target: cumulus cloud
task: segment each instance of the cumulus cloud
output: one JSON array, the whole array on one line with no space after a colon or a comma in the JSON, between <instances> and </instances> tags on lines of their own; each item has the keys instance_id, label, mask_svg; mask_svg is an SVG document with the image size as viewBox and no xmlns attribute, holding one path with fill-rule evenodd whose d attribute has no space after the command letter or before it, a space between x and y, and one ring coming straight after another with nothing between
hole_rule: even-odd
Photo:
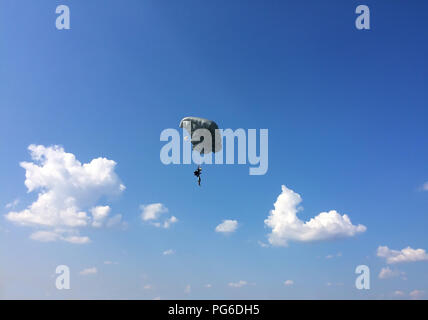
<instances>
[{"instance_id":1,"label":"cumulus cloud","mask_svg":"<svg viewBox=\"0 0 428 320\"><path fill-rule=\"evenodd\" d=\"M166 249L163 253L163 255L171 255L175 253L176 252L172 249L168 249L167 251Z\"/></svg>"},{"instance_id":2,"label":"cumulus cloud","mask_svg":"<svg viewBox=\"0 0 428 320\"><path fill-rule=\"evenodd\" d=\"M77 244L85 244L90 242L90 238L86 236L72 236L68 237L61 237L61 240L63 240L70 243Z\"/></svg>"},{"instance_id":3,"label":"cumulus cloud","mask_svg":"<svg viewBox=\"0 0 428 320\"><path fill-rule=\"evenodd\" d=\"M11 202L6 204L5 207L7 209L11 209L16 207L19 203L19 199L16 199Z\"/></svg>"},{"instance_id":4,"label":"cumulus cloud","mask_svg":"<svg viewBox=\"0 0 428 320\"><path fill-rule=\"evenodd\" d=\"M424 297L425 293L425 291L421 290L414 290L408 293L408 294L401 290L397 290L392 293L393 296L400 298L406 297L410 298L414 300L421 299Z\"/></svg>"},{"instance_id":5,"label":"cumulus cloud","mask_svg":"<svg viewBox=\"0 0 428 320\"><path fill-rule=\"evenodd\" d=\"M93 218L92 226L95 227L100 227L102 226L104 221L107 217L110 211L111 210L109 206L98 206L91 209L91 210Z\"/></svg>"},{"instance_id":6,"label":"cumulus cloud","mask_svg":"<svg viewBox=\"0 0 428 320\"><path fill-rule=\"evenodd\" d=\"M239 280L241 281L235 282L231 282L228 284L230 287L239 288L244 286L248 284L247 281Z\"/></svg>"},{"instance_id":7,"label":"cumulus cloud","mask_svg":"<svg viewBox=\"0 0 428 320\"><path fill-rule=\"evenodd\" d=\"M294 285L294 281L292 280L288 280L284 281L284 283L285 286L290 286Z\"/></svg>"},{"instance_id":8,"label":"cumulus cloud","mask_svg":"<svg viewBox=\"0 0 428 320\"><path fill-rule=\"evenodd\" d=\"M328 282L327 281L326 286L330 287L337 286L343 286L344 284L340 282L336 283Z\"/></svg>"},{"instance_id":9,"label":"cumulus cloud","mask_svg":"<svg viewBox=\"0 0 428 320\"><path fill-rule=\"evenodd\" d=\"M401 250L392 250L385 246L379 246L377 250L377 256L386 259L386 263L391 264L410 262L424 261L428 260L428 255L424 249L412 249L410 246Z\"/></svg>"},{"instance_id":10,"label":"cumulus cloud","mask_svg":"<svg viewBox=\"0 0 428 320\"><path fill-rule=\"evenodd\" d=\"M162 215L169 212L168 208L161 203L155 203L151 204L145 205L140 205L141 215L141 219L144 221L149 221L153 225L157 227L161 227L167 229L173 224L178 222L178 219L174 216L161 220Z\"/></svg>"},{"instance_id":11,"label":"cumulus cloud","mask_svg":"<svg viewBox=\"0 0 428 320\"><path fill-rule=\"evenodd\" d=\"M268 218L264 221L266 225L272 229L272 232L268 235L270 244L277 246L286 246L289 241L307 242L329 240L338 238L351 237L366 231L365 225L353 225L347 214L341 215L335 210L327 212L322 212L308 221L304 222L297 217L297 212L302 209L299 206L302 201L301 196L285 186L282 186L282 191L274 205L274 209L270 211Z\"/></svg>"},{"instance_id":12,"label":"cumulus cloud","mask_svg":"<svg viewBox=\"0 0 428 320\"><path fill-rule=\"evenodd\" d=\"M30 237L31 239L43 242L52 242L58 240L60 236L59 234L53 231L39 231L30 235Z\"/></svg>"},{"instance_id":13,"label":"cumulus cloud","mask_svg":"<svg viewBox=\"0 0 428 320\"><path fill-rule=\"evenodd\" d=\"M393 295L399 297L401 297L405 295L405 294L404 292L400 290L397 290L393 292Z\"/></svg>"},{"instance_id":14,"label":"cumulus cloud","mask_svg":"<svg viewBox=\"0 0 428 320\"><path fill-rule=\"evenodd\" d=\"M223 220L223 222L218 225L215 229L216 232L225 233L230 233L235 232L238 226L238 221L236 220Z\"/></svg>"},{"instance_id":15,"label":"cumulus cloud","mask_svg":"<svg viewBox=\"0 0 428 320\"><path fill-rule=\"evenodd\" d=\"M171 216L171 217L164 221L163 226L163 228L168 228L173 224L177 222L178 222L178 220L175 216Z\"/></svg>"},{"instance_id":16,"label":"cumulus cloud","mask_svg":"<svg viewBox=\"0 0 428 320\"><path fill-rule=\"evenodd\" d=\"M410 292L409 295L411 298L417 300L415 299L420 299L424 296L425 292L426 291L420 290L414 290Z\"/></svg>"},{"instance_id":17,"label":"cumulus cloud","mask_svg":"<svg viewBox=\"0 0 428 320\"><path fill-rule=\"evenodd\" d=\"M39 231L35 232L30 235L30 239L42 242L53 242L59 240L75 244L85 244L90 242L90 238L86 236L82 236L78 235L78 230L66 230L56 229L52 231Z\"/></svg>"},{"instance_id":18,"label":"cumulus cloud","mask_svg":"<svg viewBox=\"0 0 428 320\"><path fill-rule=\"evenodd\" d=\"M336 257L341 257L342 255L342 253L338 252L340 253L334 254L330 254L324 257L327 259L332 259Z\"/></svg>"},{"instance_id":19,"label":"cumulus cloud","mask_svg":"<svg viewBox=\"0 0 428 320\"><path fill-rule=\"evenodd\" d=\"M259 240L258 242L259 246L265 248L269 247L269 245Z\"/></svg>"},{"instance_id":20,"label":"cumulus cloud","mask_svg":"<svg viewBox=\"0 0 428 320\"><path fill-rule=\"evenodd\" d=\"M155 203L153 204L145 205L141 205L140 208L142 212L141 213L141 217L144 221L155 220L159 219L160 215L168 212L168 208L167 208L161 203Z\"/></svg>"},{"instance_id":21,"label":"cumulus cloud","mask_svg":"<svg viewBox=\"0 0 428 320\"><path fill-rule=\"evenodd\" d=\"M33 162L21 162L20 166L25 169L25 184L29 192L38 192L37 200L22 211L12 211L6 214L6 219L19 225L36 227L46 229L33 233L30 237L35 240L46 241L64 240L73 243L88 243L90 238L78 236L78 228L90 226L100 227L110 211L110 206L97 206L97 202L102 198L120 194L126 188L121 183L115 171L116 162L105 158L97 158L83 164L76 159L75 155L65 152L63 148L58 146L46 147L42 145L29 145L29 149Z\"/></svg>"},{"instance_id":22,"label":"cumulus cloud","mask_svg":"<svg viewBox=\"0 0 428 320\"><path fill-rule=\"evenodd\" d=\"M81 275L90 275L97 274L97 268L95 267L90 267L92 268L87 268L81 271L80 274Z\"/></svg>"},{"instance_id":23,"label":"cumulus cloud","mask_svg":"<svg viewBox=\"0 0 428 320\"><path fill-rule=\"evenodd\" d=\"M385 268L382 268L379 274L379 278L382 279L386 279L396 277L400 275L404 275L405 274L397 270L392 270L392 269L388 267L383 267Z\"/></svg>"}]
</instances>

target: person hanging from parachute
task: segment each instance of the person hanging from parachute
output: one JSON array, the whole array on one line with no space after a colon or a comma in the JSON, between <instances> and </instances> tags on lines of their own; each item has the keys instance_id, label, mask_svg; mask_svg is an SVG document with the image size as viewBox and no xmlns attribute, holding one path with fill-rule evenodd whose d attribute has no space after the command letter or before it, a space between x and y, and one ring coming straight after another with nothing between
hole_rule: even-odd
<instances>
[{"instance_id":1,"label":"person hanging from parachute","mask_svg":"<svg viewBox=\"0 0 428 320\"><path fill-rule=\"evenodd\" d=\"M198 178L198 184L200 187L201 183L201 175L202 169L199 165L196 171L194 171L194 175Z\"/></svg>"},{"instance_id":2,"label":"person hanging from parachute","mask_svg":"<svg viewBox=\"0 0 428 320\"><path fill-rule=\"evenodd\" d=\"M199 152L201 155L204 154L214 153L220 151L222 148L222 139L218 126L214 121L198 117L184 117L180 122L179 128L185 128L189 134L191 139L192 150ZM201 129L205 129L210 133L211 137L211 141L204 141L198 132ZM197 169L194 174L198 179L198 185L201 186L201 175L202 169L199 165Z\"/></svg>"}]
</instances>

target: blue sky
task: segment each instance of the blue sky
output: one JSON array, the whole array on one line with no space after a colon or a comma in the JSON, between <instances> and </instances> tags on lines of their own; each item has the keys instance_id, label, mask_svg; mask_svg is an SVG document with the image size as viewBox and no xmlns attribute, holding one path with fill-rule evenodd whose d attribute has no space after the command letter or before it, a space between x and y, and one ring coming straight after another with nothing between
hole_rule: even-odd
<instances>
[{"instance_id":1,"label":"blue sky","mask_svg":"<svg viewBox=\"0 0 428 320\"><path fill-rule=\"evenodd\" d=\"M427 66L428 4L422 1L363 1L371 9L371 31L359 31L355 27L357 1L75 1L42 1L5 0L0 3L0 157L0 215L0 298L169 299L251 298L264 299L338 299L427 298L428 292L427 254L396 253L405 248L428 250L428 192L422 189L428 180L426 120L428 116ZM80 235L90 237L90 243L77 244L59 240L47 242L30 239L30 235L45 228L21 225L6 218L10 212L21 212L36 201L41 188L28 193L22 161L33 162L28 147L33 144L48 147L59 145L83 164L100 157L116 161L114 187L124 184L127 190L97 199L96 205L109 205L111 215L122 214L122 222L111 228L79 228ZM205 165L201 189L193 177L194 165L163 165L159 159L161 130L177 127L181 118L191 115L213 119L223 128L269 128L269 170L265 176L250 176L246 165ZM363 224L367 229L357 235L323 241L289 241L288 246L260 246L259 241L268 244L269 227L264 224L284 186L301 195L304 209L297 216L305 222L325 211L333 210L348 215L354 225ZM161 216L179 218L170 228L159 228L141 218L141 205L160 203L169 210ZM71 9L71 31L55 29L55 8L64 3ZM71 268L71 291L55 289L55 267L64 264ZM371 268L371 290L355 289L355 267L364 264ZM377 254L380 246L388 246L390 256L402 254L407 261L415 254L423 261L395 263ZM224 219L238 220L238 228L228 235L214 231ZM391 278L379 279L380 269L389 267ZM97 273L84 275L79 272L96 267ZM68 189L50 185L58 192ZM243 280L239 288L229 285ZM284 285L285 280L293 280L293 285ZM174 254L164 255L165 250L173 250ZM91 208L80 208L89 214Z\"/></svg>"}]
</instances>

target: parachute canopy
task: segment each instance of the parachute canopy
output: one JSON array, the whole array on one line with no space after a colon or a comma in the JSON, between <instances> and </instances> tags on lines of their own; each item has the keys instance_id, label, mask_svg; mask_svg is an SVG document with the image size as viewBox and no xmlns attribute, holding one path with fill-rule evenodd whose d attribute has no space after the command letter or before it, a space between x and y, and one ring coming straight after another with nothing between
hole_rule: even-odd
<instances>
[{"instance_id":1,"label":"parachute canopy","mask_svg":"<svg viewBox=\"0 0 428 320\"><path fill-rule=\"evenodd\" d=\"M220 151L222 148L222 139L218 126L214 121L198 117L184 117L180 122L179 127L186 129L189 134L191 138L192 148L202 154L214 153ZM204 133L208 133L198 129L207 129L211 136L211 143L207 142L209 141L204 142Z\"/></svg>"}]
</instances>

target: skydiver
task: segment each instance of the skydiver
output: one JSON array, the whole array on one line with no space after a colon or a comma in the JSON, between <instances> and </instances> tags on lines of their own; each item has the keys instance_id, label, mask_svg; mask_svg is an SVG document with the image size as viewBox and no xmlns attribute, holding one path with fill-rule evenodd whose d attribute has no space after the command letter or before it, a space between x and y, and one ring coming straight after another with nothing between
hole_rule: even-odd
<instances>
[{"instance_id":1,"label":"skydiver","mask_svg":"<svg viewBox=\"0 0 428 320\"><path fill-rule=\"evenodd\" d=\"M194 175L198 178L198 184L200 187L201 181L201 172L202 170L200 166L199 165L196 171L194 171Z\"/></svg>"}]
</instances>

